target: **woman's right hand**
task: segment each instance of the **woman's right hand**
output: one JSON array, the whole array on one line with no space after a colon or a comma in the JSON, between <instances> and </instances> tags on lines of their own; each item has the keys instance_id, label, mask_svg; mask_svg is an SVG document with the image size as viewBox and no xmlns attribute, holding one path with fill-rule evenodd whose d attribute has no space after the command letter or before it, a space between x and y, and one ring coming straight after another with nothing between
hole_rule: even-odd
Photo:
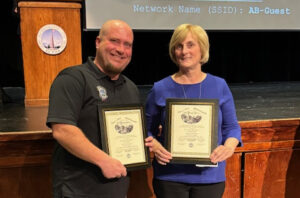
<instances>
[{"instance_id":1,"label":"woman's right hand","mask_svg":"<svg viewBox=\"0 0 300 198\"><path fill-rule=\"evenodd\" d=\"M151 136L150 136L145 139L145 144L148 148L149 147L150 152L153 152L155 156L158 163L162 165L167 165L165 164L169 163L172 158L171 153L166 150L156 139Z\"/></svg>"}]
</instances>

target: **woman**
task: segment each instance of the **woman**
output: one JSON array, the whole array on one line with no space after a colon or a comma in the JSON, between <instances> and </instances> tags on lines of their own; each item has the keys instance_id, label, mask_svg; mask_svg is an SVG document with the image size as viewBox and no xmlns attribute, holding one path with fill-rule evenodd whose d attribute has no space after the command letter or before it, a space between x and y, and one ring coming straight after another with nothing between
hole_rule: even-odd
<instances>
[{"instance_id":1,"label":"woman","mask_svg":"<svg viewBox=\"0 0 300 198\"><path fill-rule=\"evenodd\" d=\"M208 37L204 29L197 25L183 24L176 28L172 36L169 47L169 53L172 60L179 68L178 72L155 83L148 96L146 106L146 112L149 136L146 140L146 144L155 155L155 159L153 163L154 174L153 187L157 198L197 198L201 197L220 198L224 192L225 184L225 160L232 156L236 147L241 143L241 133L236 116L233 98L229 88L224 79L215 76L208 73L204 73L201 68L209 59L209 42ZM172 158L171 154L162 145L164 135L159 132L164 133L166 98L191 98L214 99L219 99L218 136L218 147L212 153L210 157L211 162L218 163L218 167L198 167L192 164L171 164L169 163Z\"/></svg>"}]
</instances>

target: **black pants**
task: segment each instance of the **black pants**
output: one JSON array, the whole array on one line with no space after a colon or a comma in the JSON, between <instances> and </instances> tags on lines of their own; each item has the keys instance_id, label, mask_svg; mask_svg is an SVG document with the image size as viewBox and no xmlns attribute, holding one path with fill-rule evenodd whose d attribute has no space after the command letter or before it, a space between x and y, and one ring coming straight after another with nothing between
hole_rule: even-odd
<instances>
[{"instance_id":1,"label":"black pants","mask_svg":"<svg viewBox=\"0 0 300 198\"><path fill-rule=\"evenodd\" d=\"M182 183L166 181L154 179L153 182L153 187L157 198L221 198L224 192L225 186L225 182L209 184L194 184Z\"/></svg>"},{"instance_id":2,"label":"black pants","mask_svg":"<svg viewBox=\"0 0 300 198\"><path fill-rule=\"evenodd\" d=\"M53 198L98 198L126 198L128 192L130 180L131 179L127 176L128 177L123 177L119 179L112 179L111 182L104 183L103 186L100 186L102 192L100 192L97 194L96 194L92 192L89 194L84 195L80 194L75 194L71 195L67 194L63 195L54 195Z\"/></svg>"}]
</instances>

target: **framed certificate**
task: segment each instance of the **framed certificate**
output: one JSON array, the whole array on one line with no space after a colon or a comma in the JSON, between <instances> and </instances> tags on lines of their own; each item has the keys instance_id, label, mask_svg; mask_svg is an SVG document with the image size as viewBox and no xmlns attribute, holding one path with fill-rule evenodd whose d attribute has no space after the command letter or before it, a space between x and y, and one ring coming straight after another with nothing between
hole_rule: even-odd
<instances>
[{"instance_id":1,"label":"framed certificate","mask_svg":"<svg viewBox=\"0 0 300 198\"><path fill-rule=\"evenodd\" d=\"M171 163L214 165L210 160L210 155L217 146L218 134L218 99L166 99L166 123L165 144L167 149L172 155Z\"/></svg>"},{"instance_id":2,"label":"framed certificate","mask_svg":"<svg viewBox=\"0 0 300 198\"><path fill-rule=\"evenodd\" d=\"M151 165L148 148L147 149L144 143L144 140L146 136L146 129L144 112L144 108L142 104L134 104L130 105L99 105L99 118L101 130L101 134L102 148L107 154L114 158L119 160L128 170L140 169L149 167Z\"/></svg>"}]
</instances>

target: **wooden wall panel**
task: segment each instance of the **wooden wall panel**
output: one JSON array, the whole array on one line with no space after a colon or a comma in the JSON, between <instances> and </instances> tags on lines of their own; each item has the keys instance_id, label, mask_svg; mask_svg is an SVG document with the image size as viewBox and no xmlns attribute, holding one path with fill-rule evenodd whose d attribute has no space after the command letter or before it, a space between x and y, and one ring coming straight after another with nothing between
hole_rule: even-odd
<instances>
[{"instance_id":1,"label":"wooden wall panel","mask_svg":"<svg viewBox=\"0 0 300 198\"><path fill-rule=\"evenodd\" d=\"M253 128L249 125L242 127L242 137L244 140L244 147L238 148L233 156L227 160L226 175L226 186L223 198L232 197L237 198L241 197L248 198L263 198L267 197L278 198L293 198L298 196L298 191L300 184L300 136L299 121L289 125L281 121L280 122L283 126L281 128L277 121L273 121L274 126L268 125L253 123ZM18 132L0 132L0 197L17 197L15 198L36 197L51 198L51 158L54 141L50 130L46 131L45 125L42 131ZM131 182L128 194L128 198L155 198L152 187L152 178L153 176L152 167L145 170L139 170L131 172ZM276 138L271 138L272 134ZM247 128L247 134L244 132Z\"/></svg>"},{"instance_id":2,"label":"wooden wall panel","mask_svg":"<svg viewBox=\"0 0 300 198\"><path fill-rule=\"evenodd\" d=\"M236 153L226 161L226 174L225 191L223 195L223 198L239 198L241 195L241 167L241 160L242 154L240 153Z\"/></svg>"},{"instance_id":3,"label":"wooden wall panel","mask_svg":"<svg viewBox=\"0 0 300 198\"><path fill-rule=\"evenodd\" d=\"M50 130L49 132L37 132L16 132L0 133L0 197L7 198L52 198L51 168L51 160L54 143Z\"/></svg>"},{"instance_id":4,"label":"wooden wall panel","mask_svg":"<svg viewBox=\"0 0 300 198\"><path fill-rule=\"evenodd\" d=\"M49 164L44 166L27 166L23 167L5 168L0 168L0 196L4 198L51 198L52 196L51 170Z\"/></svg>"},{"instance_id":5,"label":"wooden wall panel","mask_svg":"<svg viewBox=\"0 0 300 198\"><path fill-rule=\"evenodd\" d=\"M152 186L153 170L152 168L149 168L145 170L139 170L130 172L131 176L130 186L127 198L154 198L156 197L154 194Z\"/></svg>"},{"instance_id":6,"label":"wooden wall panel","mask_svg":"<svg viewBox=\"0 0 300 198\"><path fill-rule=\"evenodd\" d=\"M300 150L287 149L287 150L268 151L262 152L257 152L249 153L245 154L245 162L244 185L244 198L264 198L268 197L275 198L292 198L296 197L299 193L300 179Z\"/></svg>"}]
</instances>

